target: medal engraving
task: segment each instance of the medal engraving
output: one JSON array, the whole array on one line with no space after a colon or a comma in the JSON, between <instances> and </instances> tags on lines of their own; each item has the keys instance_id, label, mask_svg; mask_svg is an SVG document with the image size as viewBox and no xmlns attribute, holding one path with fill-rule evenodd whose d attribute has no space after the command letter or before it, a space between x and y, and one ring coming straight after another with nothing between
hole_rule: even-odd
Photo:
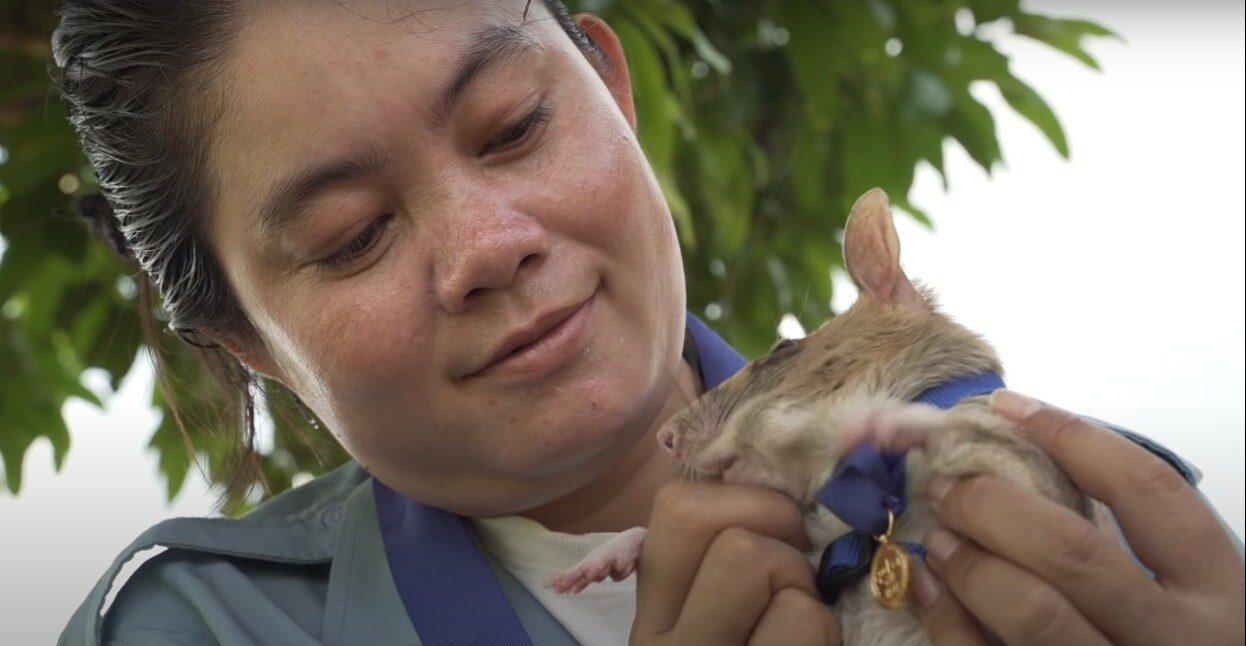
<instances>
[{"instance_id":1,"label":"medal engraving","mask_svg":"<svg viewBox=\"0 0 1246 646\"><path fill-rule=\"evenodd\" d=\"M902 548L888 541L883 541L878 546L871 564L870 575L871 590L879 604L888 609L897 609L905 603L910 583L911 567L908 555Z\"/></svg>"}]
</instances>

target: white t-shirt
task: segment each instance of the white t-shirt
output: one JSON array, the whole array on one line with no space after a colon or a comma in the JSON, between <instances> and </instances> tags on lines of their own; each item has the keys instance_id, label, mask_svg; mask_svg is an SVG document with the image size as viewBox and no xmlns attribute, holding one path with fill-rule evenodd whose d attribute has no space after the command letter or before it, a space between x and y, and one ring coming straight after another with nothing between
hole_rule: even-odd
<instances>
[{"instance_id":1,"label":"white t-shirt","mask_svg":"<svg viewBox=\"0 0 1246 646\"><path fill-rule=\"evenodd\" d=\"M563 595L544 587L548 579L575 565L590 552L618 535L614 533L596 533L576 535L553 532L533 520L517 516L473 521L484 546L577 641L586 646L614 646L627 644L635 611L635 575L619 582L608 580L590 586L578 594Z\"/></svg>"}]
</instances>

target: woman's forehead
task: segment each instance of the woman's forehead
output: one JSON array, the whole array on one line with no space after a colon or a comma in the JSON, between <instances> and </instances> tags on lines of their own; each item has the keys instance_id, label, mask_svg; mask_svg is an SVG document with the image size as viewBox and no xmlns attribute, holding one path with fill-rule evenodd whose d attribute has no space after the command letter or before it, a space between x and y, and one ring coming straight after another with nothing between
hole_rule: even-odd
<instances>
[{"instance_id":1,"label":"woman's forehead","mask_svg":"<svg viewBox=\"0 0 1246 646\"><path fill-rule=\"evenodd\" d=\"M269 17L306 24L327 20L333 25L348 19L380 26L394 26L410 30L437 30L454 26L453 22L479 20L489 16L511 16L516 22L525 18L525 11L528 19L546 17L542 0L434 0L281 0L246 4L244 21L248 22Z\"/></svg>"},{"instance_id":2,"label":"woman's forehead","mask_svg":"<svg viewBox=\"0 0 1246 646\"><path fill-rule=\"evenodd\" d=\"M289 174L292 166L341 154L344 149L377 145L363 137L383 138L405 119L432 120L458 97L472 71L481 72L482 64L498 64L498 53L518 55L527 50L567 49L570 54L577 53L556 22L548 19L540 2L535 2L526 21L523 17L525 0L393 3L389 2L336 3L315 1L297 4L289 13L270 4L249 18L222 76L226 105L211 137L209 164L216 182L231 189L221 195L227 212L266 201L276 178ZM384 22L375 16L389 6ZM405 14L393 7L410 7Z\"/></svg>"},{"instance_id":3,"label":"woman's forehead","mask_svg":"<svg viewBox=\"0 0 1246 646\"><path fill-rule=\"evenodd\" d=\"M507 26L539 33L547 31L543 23L552 23L541 2L536 2L526 14L527 0L305 0L297 2L264 2L249 8L242 19L234 57L244 75L260 72L265 63L316 65L332 59L358 57L381 45L400 46L425 67L437 68L446 49L471 41L476 33L491 26Z\"/></svg>"},{"instance_id":4,"label":"woman's forehead","mask_svg":"<svg viewBox=\"0 0 1246 646\"><path fill-rule=\"evenodd\" d=\"M266 3L246 19L231 57L219 78L228 105L217 124L218 145L248 145L273 133L273 126L341 100L390 100L399 93L414 101L438 94L456 75L461 77L473 51L513 51L516 41L525 40L542 49L574 49L555 20L550 20L542 2L535 2L525 20L526 0L420 1L367 0L356 2L310 0L296 3Z\"/></svg>"}]
</instances>

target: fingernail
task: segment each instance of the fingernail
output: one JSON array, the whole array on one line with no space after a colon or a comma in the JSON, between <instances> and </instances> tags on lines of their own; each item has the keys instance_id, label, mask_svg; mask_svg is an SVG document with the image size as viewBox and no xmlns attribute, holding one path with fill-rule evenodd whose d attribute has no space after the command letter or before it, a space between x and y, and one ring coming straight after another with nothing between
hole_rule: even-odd
<instances>
[{"instance_id":1,"label":"fingernail","mask_svg":"<svg viewBox=\"0 0 1246 646\"><path fill-rule=\"evenodd\" d=\"M929 483L929 493L933 502L941 502L945 498L953 483L951 479L943 476L933 476Z\"/></svg>"},{"instance_id":2,"label":"fingernail","mask_svg":"<svg viewBox=\"0 0 1246 646\"><path fill-rule=\"evenodd\" d=\"M994 411L1014 421L1021 421L1038 412L1042 405L1036 400L1007 389L1000 389L993 392L991 399L991 406Z\"/></svg>"},{"instance_id":3,"label":"fingernail","mask_svg":"<svg viewBox=\"0 0 1246 646\"><path fill-rule=\"evenodd\" d=\"M937 601L939 594L938 587L934 580L933 574L927 570L918 568L915 573L914 590L914 594L920 606L924 608L930 608Z\"/></svg>"},{"instance_id":4,"label":"fingernail","mask_svg":"<svg viewBox=\"0 0 1246 646\"><path fill-rule=\"evenodd\" d=\"M950 533L941 529L936 529L927 540L925 544L927 555L937 561L942 562L947 561L951 556L960 546L960 540Z\"/></svg>"}]
</instances>

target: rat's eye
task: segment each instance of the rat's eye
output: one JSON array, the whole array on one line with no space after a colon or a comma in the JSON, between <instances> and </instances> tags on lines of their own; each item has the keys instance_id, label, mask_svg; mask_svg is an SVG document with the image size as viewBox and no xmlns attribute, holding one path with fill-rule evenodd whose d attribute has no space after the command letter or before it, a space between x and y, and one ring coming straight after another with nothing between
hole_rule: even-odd
<instances>
[{"instance_id":1,"label":"rat's eye","mask_svg":"<svg viewBox=\"0 0 1246 646\"><path fill-rule=\"evenodd\" d=\"M796 341L792 339L785 338L776 343L770 352L773 354L781 353L790 349L798 345Z\"/></svg>"},{"instance_id":2,"label":"rat's eye","mask_svg":"<svg viewBox=\"0 0 1246 646\"><path fill-rule=\"evenodd\" d=\"M786 358L794 355L801 345L796 340L790 339L782 339L765 355L758 359L757 363L758 367L762 367L780 362Z\"/></svg>"}]
</instances>

